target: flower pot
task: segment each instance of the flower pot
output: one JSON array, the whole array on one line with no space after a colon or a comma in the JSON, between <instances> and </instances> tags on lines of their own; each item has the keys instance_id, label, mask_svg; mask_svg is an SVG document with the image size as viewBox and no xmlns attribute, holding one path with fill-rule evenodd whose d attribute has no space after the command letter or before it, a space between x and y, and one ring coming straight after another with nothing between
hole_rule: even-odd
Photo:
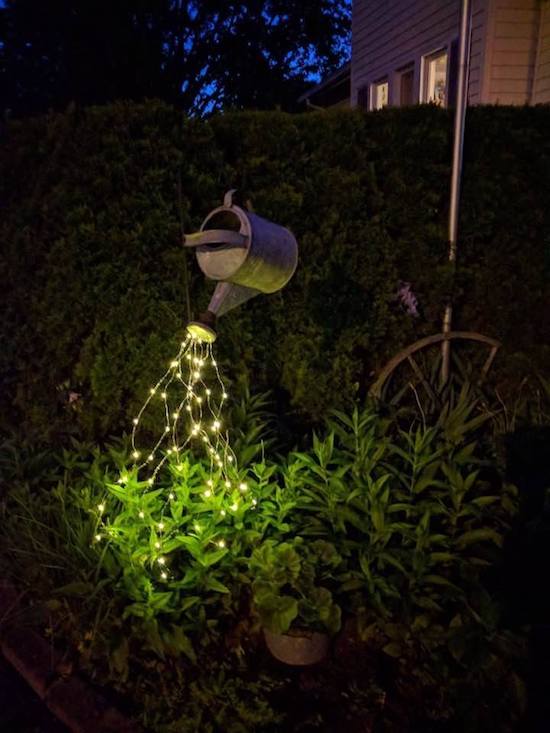
<instances>
[{"instance_id":1,"label":"flower pot","mask_svg":"<svg viewBox=\"0 0 550 733\"><path fill-rule=\"evenodd\" d=\"M275 634L263 628L264 637L268 648L275 658L289 665L298 666L306 666L320 662L327 656L330 640L327 634L298 629L286 634Z\"/></svg>"}]
</instances>

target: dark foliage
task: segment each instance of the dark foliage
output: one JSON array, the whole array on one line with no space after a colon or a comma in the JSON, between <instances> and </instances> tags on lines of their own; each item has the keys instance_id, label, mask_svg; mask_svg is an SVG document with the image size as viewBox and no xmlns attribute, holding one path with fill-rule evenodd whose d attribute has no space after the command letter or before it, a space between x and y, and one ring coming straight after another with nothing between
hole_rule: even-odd
<instances>
[{"instance_id":1,"label":"dark foliage","mask_svg":"<svg viewBox=\"0 0 550 733\"><path fill-rule=\"evenodd\" d=\"M297 99L310 80L333 69L347 56L351 3L328 0L301 2L294 0L248 0L244 2L160 0L119 0L114 3L107 0L49 0L8 0L5 8L0 8L0 87L4 105L13 109L17 115L64 109L68 103L95 104L121 99L159 98L198 113L229 106L268 109L280 105L286 109L294 107Z\"/></svg>"},{"instance_id":2,"label":"dark foliage","mask_svg":"<svg viewBox=\"0 0 550 733\"><path fill-rule=\"evenodd\" d=\"M186 120L172 108L157 103L76 110L9 126L0 155L2 321L1 386L4 427L18 425L40 438L60 431L98 437L124 429L161 366L172 356L186 319L180 216L187 231L194 230L227 188L238 187L243 202L250 198L257 213L293 228L301 247L297 275L281 293L256 299L221 319L218 353L228 375L249 374L256 389L273 388L285 420L317 421L329 407L344 407L364 395L376 370L400 348L419 337L439 331L443 303L450 286L445 244L450 152L450 118L446 112L429 106L371 114L347 111L293 116L282 113L234 113L203 122ZM495 369L501 388L513 389L529 368L548 373L550 362L550 221L550 108L479 108L468 111L459 270L455 290L456 327L480 331L504 341ZM190 260L192 304L198 312L205 306L211 290ZM396 298L400 281L409 282L418 300L419 316L411 316Z\"/></svg>"}]
</instances>

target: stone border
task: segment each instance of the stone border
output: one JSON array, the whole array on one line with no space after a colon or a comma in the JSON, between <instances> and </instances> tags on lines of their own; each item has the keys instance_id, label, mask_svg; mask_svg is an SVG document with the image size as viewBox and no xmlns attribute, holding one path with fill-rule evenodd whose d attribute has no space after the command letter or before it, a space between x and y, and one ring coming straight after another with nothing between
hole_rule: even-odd
<instances>
[{"instance_id":1,"label":"stone border","mask_svg":"<svg viewBox=\"0 0 550 733\"><path fill-rule=\"evenodd\" d=\"M7 628L2 628L15 611L21 608L21 597L10 583L0 579L0 650L5 658L43 701L51 712L74 733L141 733L142 728L126 717L114 707L89 683L77 675L64 676L60 673L62 656L52 645L31 629L13 623Z\"/></svg>"}]
</instances>

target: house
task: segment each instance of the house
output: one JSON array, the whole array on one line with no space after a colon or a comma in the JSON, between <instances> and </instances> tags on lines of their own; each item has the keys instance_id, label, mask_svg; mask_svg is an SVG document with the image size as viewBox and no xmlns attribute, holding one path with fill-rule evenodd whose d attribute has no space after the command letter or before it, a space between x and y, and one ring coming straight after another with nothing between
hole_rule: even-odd
<instances>
[{"instance_id":1,"label":"house","mask_svg":"<svg viewBox=\"0 0 550 733\"><path fill-rule=\"evenodd\" d=\"M461 0L354 0L352 22L352 51L350 67L350 105L372 110L388 105L397 106L431 102L445 106L452 104L456 92L458 41ZM472 13L468 104L527 104L550 103L550 0L472 0ZM323 86L331 81L327 80L302 97L315 106L315 94L320 106L333 106L330 102L323 104ZM340 74L340 89L344 89L344 80Z\"/></svg>"}]
</instances>

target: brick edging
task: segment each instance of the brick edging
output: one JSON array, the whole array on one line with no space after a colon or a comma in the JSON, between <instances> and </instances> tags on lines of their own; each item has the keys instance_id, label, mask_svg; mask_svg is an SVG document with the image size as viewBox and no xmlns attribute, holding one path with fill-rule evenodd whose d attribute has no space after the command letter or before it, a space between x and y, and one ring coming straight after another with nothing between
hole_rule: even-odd
<instances>
[{"instance_id":1,"label":"brick edging","mask_svg":"<svg viewBox=\"0 0 550 733\"><path fill-rule=\"evenodd\" d=\"M53 649L52 645L31 629L11 622L9 628L2 628L7 618L12 619L13 612L21 607L21 598L10 583L5 580L0 580L0 650L5 658L43 701L50 711L74 733L141 733L141 727L121 713L105 699L103 695L85 680L77 675L62 677L57 670L63 656Z\"/></svg>"}]
</instances>

